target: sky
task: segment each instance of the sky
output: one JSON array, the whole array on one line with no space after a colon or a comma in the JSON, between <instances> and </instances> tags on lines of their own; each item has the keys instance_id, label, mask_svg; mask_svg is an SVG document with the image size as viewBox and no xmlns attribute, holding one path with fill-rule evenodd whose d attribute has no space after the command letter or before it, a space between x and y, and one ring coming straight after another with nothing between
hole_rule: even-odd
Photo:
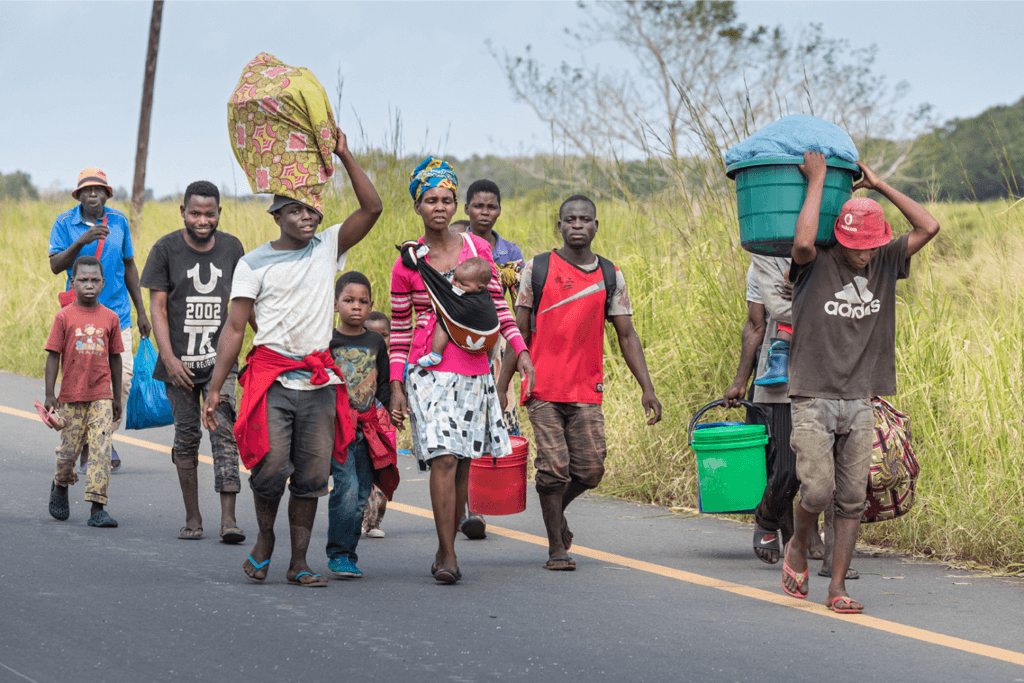
<instances>
[{"instance_id":1,"label":"sky","mask_svg":"<svg viewBox=\"0 0 1024 683\"><path fill-rule=\"evenodd\" d=\"M158 197L182 191L191 180L209 179L233 193L246 194L249 187L230 150L225 105L245 65L260 52L270 52L286 63L311 68L335 101L339 72L344 80L341 108L334 113L354 149L383 145L400 112L404 153L432 153L460 158L552 152L551 135L526 104L514 100L497 54L521 54L528 44L539 61L552 67L580 57L563 29L578 27L587 14L571 1L518 2L477 0L453 2L165 2L157 71L146 183ZM0 173L27 172L37 187L72 188L82 167L102 167L113 186L131 188L151 2L0 2L0 87L7 96L0 113ZM1024 26L1024 2L786 2L746 0L737 3L738 18L749 25L782 25L789 33L819 22L828 36L847 39L854 47L879 46L875 69L893 82L907 81L911 88L905 104L931 103L940 119L973 117L991 106L1014 103L1024 97L1024 69L1019 68L1020 29ZM625 54L614 45L599 45L586 52L587 63L611 67L624 62Z\"/></svg>"}]
</instances>

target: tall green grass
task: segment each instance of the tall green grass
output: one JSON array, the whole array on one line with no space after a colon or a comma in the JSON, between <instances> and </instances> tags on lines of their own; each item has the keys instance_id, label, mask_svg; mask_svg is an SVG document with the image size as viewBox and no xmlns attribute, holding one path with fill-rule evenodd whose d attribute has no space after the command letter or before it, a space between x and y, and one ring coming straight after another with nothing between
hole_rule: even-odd
<instances>
[{"instance_id":1,"label":"tall green grass","mask_svg":"<svg viewBox=\"0 0 1024 683\"><path fill-rule=\"evenodd\" d=\"M979 204L935 204L928 207L944 227L940 235L913 263L911 279L900 286L897 331L899 393L893 402L912 416L915 441L922 465L917 504L907 518L863 527L866 540L908 551L1015 572L1024 571L1024 433L1024 217L1024 204L995 203ZM607 343L605 410L610 454L603 492L669 506L696 506L697 490L694 457L686 442L686 425L697 408L720 395L731 381L738 356L740 329L745 318L744 279L749 257L739 247L733 207L725 199L698 204L665 195L645 203L599 202L596 250L615 261L625 274L635 312L634 319L664 411L663 423L646 428L637 385L622 360L610 329ZM73 205L32 202L0 204L0 249L5 285L0 292L0 369L42 377L45 341L64 279L50 274L46 259L48 232L57 213ZM365 161L385 203L385 212L370 236L350 254L348 266L370 276L378 309L387 310L390 269L397 255L394 244L423 233L404 188L408 169L397 168L395 156L378 155ZM557 204L531 198L505 197L498 230L521 246L528 256L560 244L555 228ZM237 235L249 250L279 233L261 204L226 200L220 229ZM181 226L177 205L149 203L136 247L140 269L151 245L160 236ZM347 189L327 200L325 225L341 220L355 207ZM885 207L896 232L908 229L897 211Z\"/></svg>"}]
</instances>

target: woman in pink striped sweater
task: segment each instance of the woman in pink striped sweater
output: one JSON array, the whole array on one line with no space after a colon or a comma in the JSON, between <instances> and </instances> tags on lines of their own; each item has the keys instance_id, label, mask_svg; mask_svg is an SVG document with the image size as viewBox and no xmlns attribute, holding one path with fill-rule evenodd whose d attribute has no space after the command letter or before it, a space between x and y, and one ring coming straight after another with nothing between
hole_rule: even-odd
<instances>
[{"instance_id":1,"label":"woman in pink striped sweater","mask_svg":"<svg viewBox=\"0 0 1024 683\"><path fill-rule=\"evenodd\" d=\"M413 450L422 468L430 465L430 492L439 545L431 570L437 582L454 583L462 578L453 546L461 515L467 501L470 460L486 455L501 457L512 453L488 360L485 354L471 354L450 343L445 349L440 363L428 368L411 365L405 383L402 378L410 358L416 359L429 352L436 319L419 273L403 267L400 257L394 264L391 283L392 329L390 356L392 384L391 414L393 422L401 428L407 416L411 419ZM451 279L456 265L477 255L492 263L490 244L475 236L448 230L457 206L457 177L448 163L428 156L412 173L410 187L415 209L424 222L424 235L418 240L431 249L427 258L434 269ZM533 389L533 365L503 293L496 269L489 286L501 324L501 332L517 355L517 369L526 378L528 391Z\"/></svg>"}]
</instances>

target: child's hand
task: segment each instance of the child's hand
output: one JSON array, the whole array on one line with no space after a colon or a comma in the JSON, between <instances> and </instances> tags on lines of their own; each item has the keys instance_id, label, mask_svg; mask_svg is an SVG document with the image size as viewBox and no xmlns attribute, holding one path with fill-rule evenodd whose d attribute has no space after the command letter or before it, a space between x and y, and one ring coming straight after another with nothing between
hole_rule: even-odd
<instances>
[{"instance_id":1,"label":"child's hand","mask_svg":"<svg viewBox=\"0 0 1024 683\"><path fill-rule=\"evenodd\" d=\"M827 171L827 165L825 156L819 152L807 151L804 154L804 163L798 166L800 170L809 181L817 179L823 181Z\"/></svg>"},{"instance_id":2,"label":"child's hand","mask_svg":"<svg viewBox=\"0 0 1024 683\"><path fill-rule=\"evenodd\" d=\"M333 152L338 156L341 157L349 152L347 145L347 138L340 128L336 126L335 130L337 141Z\"/></svg>"},{"instance_id":3,"label":"child's hand","mask_svg":"<svg viewBox=\"0 0 1024 683\"><path fill-rule=\"evenodd\" d=\"M876 173L865 164L858 161L857 164L863 174L861 180L853 186L852 190L855 191L860 189L873 190L877 190L882 183Z\"/></svg>"},{"instance_id":4,"label":"child's hand","mask_svg":"<svg viewBox=\"0 0 1024 683\"><path fill-rule=\"evenodd\" d=\"M409 413L408 405L403 383L396 381L392 381L391 386L392 388L390 406L390 417L397 430L404 430L404 421Z\"/></svg>"},{"instance_id":5,"label":"child's hand","mask_svg":"<svg viewBox=\"0 0 1024 683\"><path fill-rule=\"evenodd\" d=\"M120 399L112 399L112 406L113 420L116 422L121 419L122 413L122 404Z\"/></svg>"}]
</instances>

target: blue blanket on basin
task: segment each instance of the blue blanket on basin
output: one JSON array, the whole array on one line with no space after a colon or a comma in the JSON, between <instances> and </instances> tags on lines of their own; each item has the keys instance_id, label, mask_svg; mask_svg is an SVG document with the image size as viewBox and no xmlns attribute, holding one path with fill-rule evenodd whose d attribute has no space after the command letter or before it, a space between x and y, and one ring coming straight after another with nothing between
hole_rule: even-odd
<instances>
[{"instance_id":1,"label":"blue blanket on basin","mask_svg":"<svg viewBox=\"0 0 1024 683\"><path fill-rule=\"evenodd\" d=\"M857 162L859 155L853 141L847 133L836 125L813 116L802 114L794 114L782 118L762 128L757 132L728 150L725 157L726 166L752 159L770 157L801 157L805 151L817 151L828 157L835 156L850 162Z\"/></svg>"}]
</instances>

